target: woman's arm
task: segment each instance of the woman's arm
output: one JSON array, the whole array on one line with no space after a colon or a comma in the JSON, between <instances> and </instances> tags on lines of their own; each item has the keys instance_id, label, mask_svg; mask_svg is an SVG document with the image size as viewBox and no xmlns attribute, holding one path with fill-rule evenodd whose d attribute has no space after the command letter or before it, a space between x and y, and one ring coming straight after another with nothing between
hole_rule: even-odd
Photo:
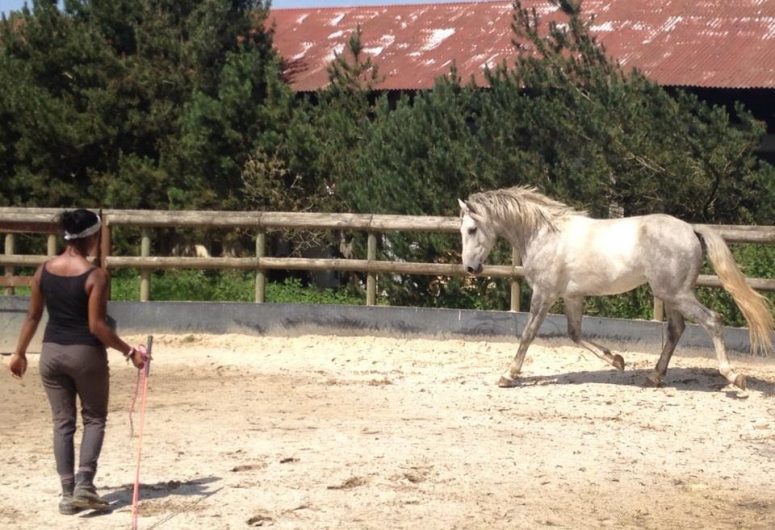
<instances>
[{"instance_id":1,"label":"woman's arm","mask_svg":"<svg viewBox=\"0 0 775 530\"><path fill-rule=\"evenodd\" d=\"M144 347L133 348L123 341L107 323L107 299L108 273L103 269L97 267L89 276L86 283L86 288L89 295L89 329L106 347L110 347L122 352L125 357L129 358L131 353L131 360L136 368L142 368L145 362L146 351Z\"/></svg>"},{"instance_id":2,"label":"woman's arm","mask_svg":"<svg viewBox=\"0 0 775 530\"><path fill-rule=\"evenodd\" d=\"M30 343L36 331L42 317L45 301L40 288L40 278L43 266L45 265L41 265L34 274L31 289L31 295L27 313L21 328L15 351L11 357L9 363L9 368L14 376L21 378L26 371L27 365L26 353Z\"/></svg>"}]
</instances>

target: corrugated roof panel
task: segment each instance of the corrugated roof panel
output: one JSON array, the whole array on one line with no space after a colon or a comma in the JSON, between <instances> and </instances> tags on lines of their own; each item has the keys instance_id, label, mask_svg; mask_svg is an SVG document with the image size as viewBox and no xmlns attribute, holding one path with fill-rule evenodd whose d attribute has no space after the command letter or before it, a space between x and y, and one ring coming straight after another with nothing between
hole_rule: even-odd
<instances>
[{"instance_id":1,"label":"corrugated roof panel","mask_svg":"<svg viewBox=\"0 0 775 530\"><path fill-rule=\"evenodd\" d=\"M464 81L472 77L483 85L483 68L504 62L512 63L516 55L512 40L512 6L510 1L470 3L371 6L330 8L273 9L266 24L275 26L275 46L286 62L285 73L293 88L300 91L314 91L328 84L327 66L337 53L342 53L355 29L360 25L364 49L378 66L381 80L376 89L429 89L437 77L448 74L453 61ZM775 0L651 0L645 3L626 0L586 0L583 4L584 13L594 13L593 31L610 55L626 67L635 67L662 85L740 88L775 88ZM547 20L562 20L557 8L545 0L526 0L523 5L535 8Z\"/></svg>"}]
</instances>

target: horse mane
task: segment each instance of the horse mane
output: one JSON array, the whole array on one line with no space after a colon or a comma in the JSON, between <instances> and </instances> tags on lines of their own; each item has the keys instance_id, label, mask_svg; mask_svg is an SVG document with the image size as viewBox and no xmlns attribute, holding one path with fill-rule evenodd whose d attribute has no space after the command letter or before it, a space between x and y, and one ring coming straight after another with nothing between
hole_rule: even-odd
<instances>
[{"instance_id":1,"label":"horse mane","mask_svg":"<svg viewBox=\"0 0 775 530\"><path fill-rule=\"evenodd\" d=\"M525 233L533 233L545 225L552 231L558 230L560 225L570 216L587 216L586 212L575 209L561 202L552 199L538 192L536 188L531 186L516 186L514 187L475 193L470 196L468 202L478 213L485 213L490 220L500 224L511 221L518 221L521 229Z\"/></svg>"}]
</instances>

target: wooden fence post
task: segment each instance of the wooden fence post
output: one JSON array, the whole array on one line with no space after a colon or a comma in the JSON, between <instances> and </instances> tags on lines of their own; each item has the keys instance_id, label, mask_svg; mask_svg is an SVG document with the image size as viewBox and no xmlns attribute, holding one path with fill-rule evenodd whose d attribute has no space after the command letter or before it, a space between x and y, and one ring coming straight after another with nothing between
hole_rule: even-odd
<instances>
[{"instance_id":1,"label":"wooden fence post","mask_svg":"<svg viewBox=\"0 0 775 530\"><path fill-rule=\"evenodd\" d=\"M653 301L653 320L660 322L664 320L664 304L662 300L654 296Z\"/></svg>"},{"instance_id":2,"label":"wooden fence post","mask_svg":"<svg viewBox=\"0 0 775 530\"><path fill-rule=\"evenodd\" d=\"M15 238L13 233L9 233L5 235L4 250L4 255L9 256L15 254ZM14 275L15 269L13 266L5 266L5 276L10 278ZM15 289L13 286L5 287L5 296L11 296L15 294Z\"/></svg>"},{"instance_id":3,"label":"wooden fence post","mask_svg":"<svg viewBox=\"0 0 775 530\"><path fill-rule=\"evenodd\" d=\"M520 284L518 279L512 278L510 283L511 289L511 305L510 312L520 312ZM521 265L521 257L516 248L512 248L512 266L517 266Z\"/></svg>"},{"instance_id":4,"label":"wooden fence post","mask_svg":"<svg viewBox=\"0 0 775 530\"><path fill-rule=\"evenodd\" d=\"M55 256L56 252L57 236L54 234L49 234L47 237L47 256Z\"/></svg>"},{"instance_id":5,"label":"wooden fence post","mask_svg":"<svg viewBox=\"0 0 775 530\"><path fill-rule=\"evenodd\" d=\"M103 213L103 210L100 210L100 216L102 220L102 225L100 229L99 249L98 258L98 263L100 267L107 271L107 262L110 255L111 243L111 234L108 216ZM107 297L109 301L112 296L112 279L107 288Z\"/></svg>"},{"instance_id":6,"label":"wooden fence post","mask_svg":"<svg viewBox=\"0 0 775 530\"><path fill-rule=\"evenodd\" d=\"M143 268L140 273L140 302L148 302L150 298L150 282L151 270ZM147 230L143 228L141 238L141 257L150 257L150 237Z\"/></svg>"},{"instance_id":7,"label":"wooden fence post","mask_svg":"<svg viewBox=\"0 0 775 530\"><path fill-rule=\"evenodd\" d=\"M259 266L256 271L255 282L255 303L264 303L266 295L266 275L263 269ZM257 261L260 263L261 258L265 257L266 249L266 235L265 231L260 231L256 237L256 253Z\"/></svg>"},{"instance_id":8,"label":"wooden fence post","mask_svg":"<svg viewBox=\"0 0 775 530\"><path fill-rule=\"evenodd\" d=\"M376 273L370 272L367 275L367 295L366 306L372 306L376 305ZM367 261L375 261L377 257L377 238L373 232L368 233L367 250Z\"/></svg>"}]
</instances>

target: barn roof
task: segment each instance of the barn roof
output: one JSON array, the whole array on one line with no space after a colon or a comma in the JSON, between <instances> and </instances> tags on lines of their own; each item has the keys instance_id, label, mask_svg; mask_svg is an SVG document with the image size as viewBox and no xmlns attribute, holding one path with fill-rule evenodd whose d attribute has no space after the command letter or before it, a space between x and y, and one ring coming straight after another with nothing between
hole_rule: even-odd
<instances>
[{"instance_id":1,"label":"barn roof","mask_svg":"<svg viewBox=\"0 0 775 530\"><path fill-rule=\"evenodd\" d=\"M344 50L353 31L360 24L364 48L378 66L381 81L375 88L388 90L425 89L432 87L435 78L449 73L453 61L464 81L473 76L479 84L484 84L483 68L505 62L512 65L515 54L511 27L512 5L509 1L289 9L272 9L266 23L275 27L274 44L285 61L285 74L296 91L314 91L328 84L327 66L336 53ZM661 85L731 88L775 88L775 3L771 0L585 0L582 5L584 14L596 14L592 29L609 53L626 68L636 67ZM556 7L546 0L524 0L523 5L536 8L546 19L561 20Z\"/></svg>"}]
</instances>

